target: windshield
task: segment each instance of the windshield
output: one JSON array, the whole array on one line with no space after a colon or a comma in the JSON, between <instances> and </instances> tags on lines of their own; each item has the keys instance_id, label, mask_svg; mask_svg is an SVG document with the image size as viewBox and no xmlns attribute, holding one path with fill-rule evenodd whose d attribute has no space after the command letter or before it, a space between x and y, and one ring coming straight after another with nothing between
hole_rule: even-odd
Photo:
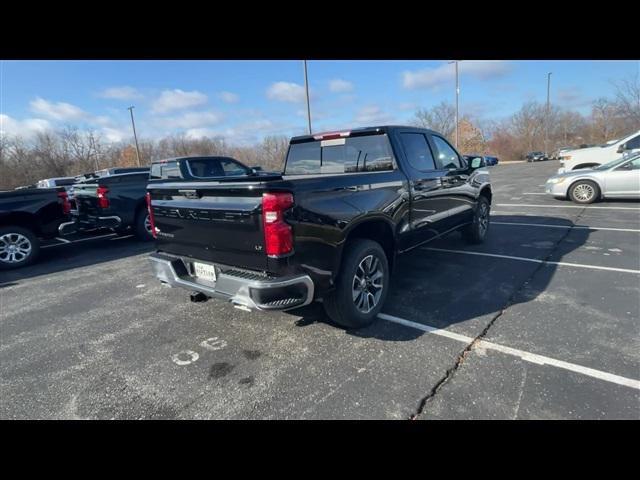
<instances>
[{"instance_id":1,"label":"windshield","mask_svg":"<svg viewBox=\"0 0 640 480\"><path fill-rule=\"evenodd\" d=\"M601 171L610 169L615 167L631 159L632 158L636 158L640 156L628 157L624 157L624 156L617 159L607 163L599 166L593 169L596 170Z\"/></svg>"}]
</instances>

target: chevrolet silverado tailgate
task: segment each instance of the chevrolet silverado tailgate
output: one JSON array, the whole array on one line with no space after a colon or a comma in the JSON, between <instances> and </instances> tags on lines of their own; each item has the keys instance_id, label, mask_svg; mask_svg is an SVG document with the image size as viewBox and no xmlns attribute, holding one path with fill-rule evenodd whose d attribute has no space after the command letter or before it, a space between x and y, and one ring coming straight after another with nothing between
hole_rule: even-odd
<instances>
[{"instance_id":1,"label":"chevrolet silverado tailgate","mask_svg":"<svg viewBox=\"0 0 640 480\"><path fill-rule=\"evenodd\" d=\"M265 182L254 181L234 182L213 182L150 184L147 189L150 192L157 236L157 247L159 251L185 256L200 260L257 270L265 270L267 266L267 257L264 251L264 237L262 223L262 198Z\"/></svg>"}]
</instances>

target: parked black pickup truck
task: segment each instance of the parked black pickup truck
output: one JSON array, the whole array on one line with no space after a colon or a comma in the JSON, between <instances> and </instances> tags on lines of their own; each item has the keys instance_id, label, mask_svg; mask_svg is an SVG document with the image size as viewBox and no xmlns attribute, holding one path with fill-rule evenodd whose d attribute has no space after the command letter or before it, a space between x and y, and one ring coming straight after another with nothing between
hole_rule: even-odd
<instances>
[{"instance_id":1,"label":"parked black pickup truck","mask_svg":"<svg viewBox=\"0 0 640 480\"><path fill-rule=\"evenodd\" d=\"M38 256L41 239L53 238L57 235L59 225L67 219L71 207L64 186L55 188L26 188L0 192L0 269L10 269L25 266L34 262Z\"/></svg>"},{"instance_id":2,"label":"parked black pickup truck","mask_svg":"<svg viewBox=\"0 0 640 480\"><path fill-rule=\"evenodd\" d=\"M73 194L75 202L75 208L72 212L72 220L60 226L60 234L66 235L79 231L85 231L106 228L112 229L122 234L131 230L142 240L152 240L149 218L145 198L149 174L147 170L139 173L127 173L99 176L88 178L81 182L73 185Z\"/></svg>"},{"instance_id":3,"label":"parked black pickup truck","mask_svg":"<svg viewBox=\"0 0 640 480\"><path fill-rule=\"evenodd\" d=\"M155 170L184 171L193 160L188 158L172 159L157 167L153 165L148 188L157 252L149 256L156 275L162 282L196 292L194 298L206 296L226 299L238 307L263 310L285 310L322 300L327 313L334 322L348 328L362 327L372 322L380 311L389 290L390 274L398 254L459 229L470 242L482 242L487 234L492 193L488 173L476 160L471 165L439 134L430 130L399 126L383 126L291 138L283 173L255 177L248 173L168 181Z\"/></svg>"}]
</instances>

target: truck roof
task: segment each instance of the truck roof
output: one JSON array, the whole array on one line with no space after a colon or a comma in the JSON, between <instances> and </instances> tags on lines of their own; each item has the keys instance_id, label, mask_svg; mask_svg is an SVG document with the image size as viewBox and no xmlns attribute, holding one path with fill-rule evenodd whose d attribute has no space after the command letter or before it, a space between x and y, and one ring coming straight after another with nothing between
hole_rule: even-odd
<instances>
[{"instance_id":1,"label":"truck roof","mask_svg":"<svg viewBox=\"0 0 640 480\"><path fill-rule=\"evenodd\" d=\"M393 130L400 129L406 130L406 129L439 134L431 129L408 125L380 125L378 126L371 126L325 132L320 132L311 134L296 136L291 138L290 143L301 143L309 141L320 140L324 136L330 136L334 135L339 136L349 136L355 134L364 135L379 132L388 133Z\"/></svg>"},{"instance_id":2,"label":"truck roof","mask_svg":"<svg viewBox=\"0 0 640 480\"><path fill-rule=\"evenodd\" d=\"M172 157L154 160L151 162L152 164L163 163L174 161L192 159L206 159L215 158L226 159L230 159L236 162L241 163L236 159L227 155L188 155L184 156Z\"/></svg>"}]
</instances>

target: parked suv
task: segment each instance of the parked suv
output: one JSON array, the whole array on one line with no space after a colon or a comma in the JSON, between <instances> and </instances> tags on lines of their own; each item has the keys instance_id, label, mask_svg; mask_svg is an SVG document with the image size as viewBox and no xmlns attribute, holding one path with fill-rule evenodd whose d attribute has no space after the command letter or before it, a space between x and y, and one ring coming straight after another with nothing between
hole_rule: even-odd
<instances>
[{"instance_id":1,"label":"parked suv","mask_svg":"<svg viewBox=\"0 0 640 480\"><path fill-rule=\"evenodd\" d=\"M558 172L559 174L579 169L592 168L602 165L617 159L624 155L630 155L640 152L640 130L618 140L610 141L600 146L566 151L562 154L560 159L561 166Z\"/></svg>"},{"instance_id":2,"label":"parked suv","mask_svg":"<svg viewBox=\"0 0 640 480\"><path fill-rule=\"evenodd\" d=\"M194 171L194 158L174 158L152 167L148 190L149 213L158 251L149 257L156 275L163 283L194 292L194 299L221 298L242 309L287 310L321 300L328 315L334 322L347 328L356 328L371 324L381 310L390 288L391 274L397 255L458 230L471 243L483 243L489 228L489 213L492 195L488 172L477 158L468 163L442 135L434 131L406 126L381 126L294 137L290 142L283 173L255 176L250 169L218 169L216 157L196 159L203 174L185 179L183 174ZM208 161L214 163L213 174L208 174ZM173 171L173 177L163 176L163 170Z\"/></svg>"}]
</instances>

